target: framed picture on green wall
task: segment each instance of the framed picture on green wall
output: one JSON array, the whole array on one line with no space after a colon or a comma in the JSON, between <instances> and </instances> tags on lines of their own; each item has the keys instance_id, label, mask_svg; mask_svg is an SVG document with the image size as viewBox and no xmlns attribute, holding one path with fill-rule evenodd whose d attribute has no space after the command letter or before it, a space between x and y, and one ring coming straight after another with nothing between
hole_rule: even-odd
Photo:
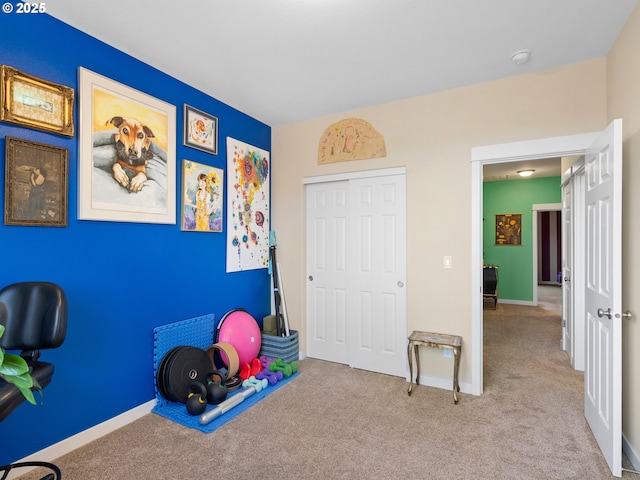
<instances>
[{"instance_id":1,"label":"framed picture on green wall","mask_svg":"<svg viewBox=\"0 0 640 480\"><path fill-rule=\"evenodd\" d=\"M495 232L496 230L495 245L512 245L521 246L521 223L522 214L496 214L496 225Z\"/></svg>"}]
</instances>

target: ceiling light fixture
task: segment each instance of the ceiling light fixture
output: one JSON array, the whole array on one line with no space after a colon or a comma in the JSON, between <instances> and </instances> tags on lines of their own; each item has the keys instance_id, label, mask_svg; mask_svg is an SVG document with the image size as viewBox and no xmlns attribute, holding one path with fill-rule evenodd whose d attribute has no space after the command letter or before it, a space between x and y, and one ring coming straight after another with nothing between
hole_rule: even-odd
<instances>
[{"instance_id":1,"label":"ceiling light fixture","mask_svg":"<svg viewBox=\"0 0 640 480\"><path fill-rule=\"evenodd\" d=\"M532 175L533 174L535 170L531 169L527 169L529 170L521 170L517 172L520 176L524 177L528 177Z\"/></svg>"},{"instance_id":2,"label":"ceiling light fixture","mask_svg":"<svg viewBox=\"0 0 640 480\"><path fill-rule=\"evenodd\" d=\"M529 61L530 57L530 50L526 49L522 49L515 52L511 55L511 61L517 65L520 65L525 63Z\"/></svg>"}]
</instances>

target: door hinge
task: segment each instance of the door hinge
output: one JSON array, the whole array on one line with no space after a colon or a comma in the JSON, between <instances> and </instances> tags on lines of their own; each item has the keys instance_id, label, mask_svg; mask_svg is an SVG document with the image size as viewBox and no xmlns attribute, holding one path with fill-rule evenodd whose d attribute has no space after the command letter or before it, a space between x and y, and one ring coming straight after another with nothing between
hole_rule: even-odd
<instances>
[{"instance_id":1,"label":"door hinge","mask_svg":"<svg viewBox=\"0 0 640 480\"><path fill-rule=\"evenodd\" d=\"M566 319L563 319L562 322L562 327L565 328L566 328Z\"/></svg>"}]
</instances>

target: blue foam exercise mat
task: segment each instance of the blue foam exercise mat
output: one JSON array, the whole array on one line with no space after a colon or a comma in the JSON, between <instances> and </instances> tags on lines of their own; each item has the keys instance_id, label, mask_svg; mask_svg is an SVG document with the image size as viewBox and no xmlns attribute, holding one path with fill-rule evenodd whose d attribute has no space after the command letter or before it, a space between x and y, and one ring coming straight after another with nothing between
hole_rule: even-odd
<instances>
[{"instance_id":1,"label":"blue foam exercise mat","mask_svg":"<svg viewBox=\"0 0 640 480\"><path fill-rule=\"evenodd\" d=\"M214 343L215 323L215 316L212 314L201 316L157 327L153 330L154 338L154 383L156 398L159 403L169 403L169 401L159 394L157 382L157 372L164 357L172 348L179 346L192 346L205 350Z\"/></svg>"},{"instance_id":2,"label":"blue foam exercise mat","mask_svg":"<svg viewBox=\"0 0 640 480\"><path fill-rule=\"evenodd\" d=\"M205 433L211 433L248 409L270 394L277 390L299 376L299 371L290 376L279 381L273 386L269 385L260 392L254 394L243 401L209 423L203 426L199 422L200 415L192 416L187 413L185 404L181 403L164 401L157 403L152 412L162 416L182 425L199 430ZM238 390L226 398L230 398L243 390ZM214 406L208 406L206 412L216 407Z\"/></svg>"},{"instance_id":3,"label":"blue foam exercise mat","mask_svg":"<svg viewBox=\"0 0 640 480\"><path fill-rule=\"evenodd\" d=\"M179 346L192 346L206 350L214 343L215 331L215 318L213 314L201 316L157 327L154 330L154 382L156 398L156 404L151 411L182 425L208 433L212 432L252 406L265 397L298 376L300 372L296 372L288 378L284 378L274 385L270 385L258 393L254 394L206 425L199 425L199 415L191 416L186 411L186 405L182 403L169 401L159 393L157 383L157 372L164 357L172 348ZM226 398L230 398L242 390L238 390ZM208 406L206 411L216 407Z\"/></svg>"}]
</instances>

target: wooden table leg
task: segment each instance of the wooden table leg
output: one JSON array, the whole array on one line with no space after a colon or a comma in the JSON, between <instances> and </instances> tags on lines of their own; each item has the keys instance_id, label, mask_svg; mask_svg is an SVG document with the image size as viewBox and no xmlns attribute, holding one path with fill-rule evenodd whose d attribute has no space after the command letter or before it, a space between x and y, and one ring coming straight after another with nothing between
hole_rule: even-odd
<instances>
[{"instance_id":1,"label":"wooden table leg","mask_svg":"<svg viewBox=\"0 0 640 480\"><path fill-rule=\"evenodd\" d=\"M461 352L461 348L457 347L453 347L454 359L454 365L453 386L453 390L454 404L458 404L459 399L458 397L458 393L460 390L458 380L458 375L459 367Z\"/></svg>"},{"instance_id":2,"label":"wooden table leg","mask_svg":"<svg viewBox=\"0 0 640 480\"><path fill-rule=\"evenodd\" d=\"M415 358L416 362L416 385L419 385L420 372L420 368L419 351L420 344L416 343L414 345Z\"/></svg>"},{"instance_id":3,"label":"wooden table leg","mask_svg":"<svg viewBox=\"0 0 640 480\"><path fill-rule=\"evenodd\" d=\"M410 383L408 389L408 395L411 396L413 385L413 371L412 352L413 342L410 341L407 348L408 360L409 364L410 376Z\"/></svg>"}]
</instances>

